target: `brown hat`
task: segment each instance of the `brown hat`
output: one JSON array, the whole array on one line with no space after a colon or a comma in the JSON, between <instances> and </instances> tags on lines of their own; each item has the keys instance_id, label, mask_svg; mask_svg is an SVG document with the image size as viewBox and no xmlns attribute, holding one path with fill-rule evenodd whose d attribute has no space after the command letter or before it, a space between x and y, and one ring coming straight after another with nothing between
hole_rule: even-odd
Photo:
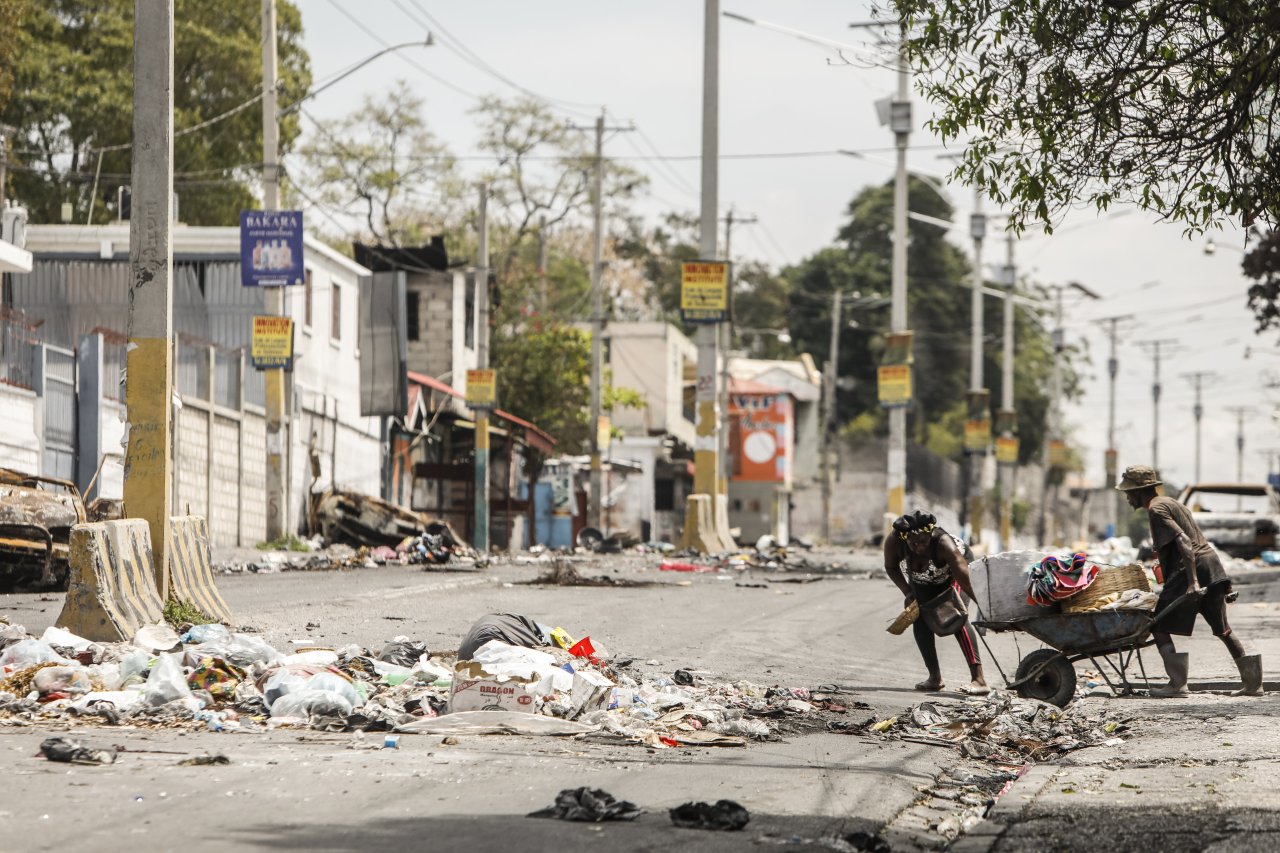
<instances>
[{"instance_id":1,"label":"brown hat","mask_svg":"<svg viewBox=\"0 0 1280 853\"><path fill-rule=\"evenodd\" d=\"M1116 486L1116 490L1125 491L1141 489L1163 485L1157 473L1152 467L1144 465L1136 465L1125 468L1120 483Z\"/></svg>"}]
</instances>

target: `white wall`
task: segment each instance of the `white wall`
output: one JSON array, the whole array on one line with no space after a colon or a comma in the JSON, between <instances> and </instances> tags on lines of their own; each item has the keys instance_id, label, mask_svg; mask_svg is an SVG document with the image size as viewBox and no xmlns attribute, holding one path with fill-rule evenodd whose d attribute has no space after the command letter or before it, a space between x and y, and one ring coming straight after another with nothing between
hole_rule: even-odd
<instances>
[{"instance_id":1,"label":"white wall","mask_svg":"<svg viewBox=\"0 0 1280 853\"><path fill-rule=\"evenodd\" d=\"M33 391L0 383L0 466L31 474L40 474L41 443L36 430L39 399Z\"/></svg>"}]
</instances>

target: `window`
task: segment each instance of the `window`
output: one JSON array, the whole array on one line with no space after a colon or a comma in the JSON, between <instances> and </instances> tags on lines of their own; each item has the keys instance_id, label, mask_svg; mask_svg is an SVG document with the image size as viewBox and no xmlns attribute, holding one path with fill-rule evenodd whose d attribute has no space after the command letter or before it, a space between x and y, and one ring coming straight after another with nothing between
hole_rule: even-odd
<instances>
[{"instance_id":1,"label":"window","mask_svg":"<svg viewBox=\"0 0 1280 853\"><path fill-rule=\"evenodd\" d=\"M335 341L341 340L342 305L341 300L341 287L335 282L331 282L330 290L331 294L332 319L331 324L331 339Z\"/></svg>"},{"instance_id":2,"label":"window","mask_svg":"<svg viewBox=\"0 0 1280 853\"><path fill-rule=\"evenodd\" d=\"M408 290L406 294L406 320L407 340L417 342L420 338L420 324L419 301L420 293L415 290Z\"/></svg>"},{"instance_id":3,"label":"window","mask_svg":"<svg viewBox=\"0 0 1280 853\"><path fill-rule=\"evenodd\" d=\"M312 326L313 320L313 289L312 270L306 269L304 276L304 325L308 328Z\"/></svg>"},{"instance_id":4,"label":"window","mask_svg":"<svg viewBox=\"0 0 1280 853\"><path fill-rule=\"evenodd\" d=\"M672 479L655 479L654 483L655 497L655 511L674 511L675 507L675 481Z\"/></svg>"}]
</instances>

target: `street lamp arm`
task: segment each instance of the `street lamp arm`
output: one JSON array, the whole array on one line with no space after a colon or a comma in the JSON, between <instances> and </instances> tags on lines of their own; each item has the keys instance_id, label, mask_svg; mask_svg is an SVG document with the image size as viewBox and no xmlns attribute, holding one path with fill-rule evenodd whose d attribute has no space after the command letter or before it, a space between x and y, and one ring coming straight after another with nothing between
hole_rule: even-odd
<instances>
[{"instance_id":1,"label":"street lamp arm","mask_svg":"<svg viewBox=\"0 0 1280 853\"><path fill-rule=\"evenodd\" d=\"M429 32L425 40L410 42L389 46L367 57L323 85L310 90L296 101L280 108L279 115L284 116L297 109L306 102L369 64L385 55L410 47L429 47L435 44L432 36Z\"/></svg>"}]
</instances>

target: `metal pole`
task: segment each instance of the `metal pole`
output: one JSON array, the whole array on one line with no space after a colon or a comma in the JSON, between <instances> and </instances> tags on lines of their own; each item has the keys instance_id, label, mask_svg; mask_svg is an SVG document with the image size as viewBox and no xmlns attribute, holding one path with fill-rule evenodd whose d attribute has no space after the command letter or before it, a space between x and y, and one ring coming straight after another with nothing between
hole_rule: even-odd
<instances>
[{"instance_id":1,"label":"metal pole","mask_svg":"<svg viewBox=\"0 0 1280 853\"><path fill-rule=\"evenodd\" d=\"M1112 488L1117 483L1117 454L1115 433L1116 387L1118 372L1117 345L1117 327L1119 322L1129 319L1132 315L1127 314L1109 317L1101 321L1109 325L1109 334L1110 348L1108 362L1109 387L1107 448L1104 458L1104 471L1107 482L1106 487L1110 503L1110 514L1116 535L1121 535L1121 520L1122 504L1119 493Z\"/></svg>"},{"instance_id":2,"label":"metal pole","mask_svg":"<svg viewBox=\"0 0 1280 853\"><path fill-rule=\"evenodd\" d=\"M984 330L983 271L982 257L986 226L986 218L982 211L982 193L980 189L974 189L974 211L971 217L971 234L974 244L974 266L972 280L971 307L971 343L970 376L971 414L981 406L984 417L989 413L989 400L984 384ZM968 453L969 475L969 511L970 541L976 544L981 542L983 522L983 471L989 447Z\"/></svg>"},{"instance_id":3,"label":"metal pole","mask_svg":"<svg viewBox=\"0 0 1280 853\"><path fill-rule=\"evenodd\" d=\"M1061 359L1063 344L1063 285L1053 285L1049 288L1055 291L1055 327L1052 334L1053 352L1050 386L1050 405L1042 448L1042 477L1041 500L1038 529L1038 538L1043 543L1052 543L1056 533L1055 513L1050 510L1051 462L1051 444L1059 438L1059 422Z\"/></svg>"},{"instance_id":4,"label":"metal pole","mask_svg":"<svg viewBox=\"0 0 1280 853\"><path fill-rule=\"evenodd\" d=\"M719 487L719 434L722 427L718 408L719 352L717 327L713 323L699 326L697 334L695 465L694 494L711 500L715 531L698 531L694 505L690 502L685 519L685 544L703 550L709 548L717 551L731 546L726 528L722 532ZM704 0L704 51L701 168L700 255L710 260L717 256L718 184L718 101L720 0ZM702 535L690 537L695 530Z\"/></svg>"},{"instance_id":5,"label":"metal pole","mask_svg":"<svg viewBox=\"0 0 1280 853\"><path fill-rule=\"evenodd\" d=\"M1237 472L1236 483L1244 483L1243 468L1245 441L1244 424L1245 417L1253 410L1249 407L1235 406L1233 407L1226 407L1226 411L1234 413L1237 417L1237 436L1236 440L1237 452ZM1238 494L1236 512L1242 511L1242 498Z\"/></svg>"},{"instance_id":6,"label":"metal pole","mask_svg":"<svg viewBox=\"0 0 1280 853\"><path fill-rule=\"evenodd\" d=\"M266 539L277 540L285 535L288 510L285 475L283 461L285 390L285 371L280 368L264 369L266 424ZM276 210L279 206L276 9L274 0L262 0L262 34L263 98L262 102L264 210ZM284 288L268 287L264 295L265 314L281 317L284 313Z\"/></svg>"},{"instance_id":7,"label":"metal pole","mask_svg":"<svg viewBox=\"0 0 1280 853\"><path fill-rule=\"evenodd\" d=\"M590 487L588 524L601 531L601 515L603 483L602 455L599 439L599 426L602 415L603 347L604 324L602 274L602 245L603 239L602 186L604 118L603 112L595 123L595 154L592 193L593 219L593 242L591 274L591 319L592 329L590 395Z\"/></svg>"},{"instance_id":8,"label":"metal pole","mask_svg":"<svg viewBox=\"0 0 1280 853\"><path fill-rule=\"evenodd\" d=\"M825 395L826 403L820 441L822 488L822 504L823 508L822 531L824 542L830 543L831 539L830 521L831 517L832 474L830 457L831 435L836 419L836 398L840 333L842 322L842 293L837 289L833 294L829 359L824 377Z\"/></svg>"},{"instance_id":9,"label":"metal pole","mask_svg":"<svg viewBox=\"0 0 1280 853\"><path fill-rule=\"evenodd\" d=\"M490 479L489 468L490 446L490 411L484 407L476 410L474 466L474 516L473 545L477 551L484 553L490 550ZM489 276L488 263L489 247L487 214L488 186L482 183L479 187L478 208L478 240L475 277L477 368L489 369Z\"/></svg>"},{"instance_id":10,"label":"metal pole","mask_svg":"<svg viewBox=\"0 0 1280 853\"><path fill-rule=\"evenodd\" d=\"M1004 272L1006 292L1003 309L1002 385L1001 415L1004 421L1003 438L1013 438L1014 413L1014 310L1013 297L1016 284L1015 246L1013 234L1006 236L1006 264ZM999 493L999 518L1001 547L1005 550L1011 550L1012 484L1014 463L1000 463L998 469L1000 482Z\"/></svg>"},{"instance_id":11,"label":"metal pole","mask_svg":"<svg viewBox=\"0 0 1280 853\"><path fill-rule=\"evenodd\" d=\"M896 166L894 190L891 331L897 333L908 329L907 304L907 209L908 197L907 151L910 127L909 77L906 53L906 25L903 21L899 38L899 58L897 78L897 95L891 109L897 114L893 119L896 150ZM905 512L906 473L906 408L895 407L889 410L889 434L887 468L887 512L896 516Z\"/></svg>"},{"instance_id":12,"label":"metal pole","mask_svg":"<svg viewBox=\"0 0 1280 853\"><path fill-rule=\"evenodd\" d=\"M172 514L171 444L172 438L172 241L174 33L174 0L136 0L134 21L133 188L133 215L130 220L129 342L126 369L127 443L123 495L127 516L146 519L150 529L157 589L164 600L168 594L169 519Z\"/></svg>"},{"instance_id":13,"label":"metal pole","mask_svg":"<svg viewBox=\"0 0 1280 853\"><path fill-rule=\"evenodd\" d=\"M7 158L7 142L2 128L0 128L0 212L2 212L5 206L6 198Z\"/></svg>"},{"instance_id":14,"label":"metal pole","mask_svg":"<svg viewBox=\"0 0 1280 853\"><path fill-rule=\"evenodd\" d=\"M731 249L733 228L735 224L751 224L757 221L756 216L738 217L731 208L723 219L725 226L724 259L730 263L728 280L729 312L728 320L723 326L722 342L723 354L721 375L720 406L723 418L728 419L730 410L729 391L731 380L730 362L732 355L734 332L734 294L735 280ZM727 424L721 429L720 448L723 475L724 493L727 494L728 484L732 476L733 464L728 448L730 430Z\"/></svg>"},{"instance_id":15,"label":"metal pole","mask_svg":"<svg viewBox=\"0 0 1280 853\"><path fill-rule=\"evenodd\" d=\"M1196 483L1201 481L1202 437L1202 418L1203 414L1202 395L1202 379L1214 377L1214 373L1206 371L1196 371L1185 376L1193 382L1195 394L1195 402L1193 408L1193 415L1195 423L1195 458L1194 475Z\"/></svg>"},{"instance_id":16,"label":"metal pole","mask_svg":"<svg viewBox=\"0 0 1280 853\"><path fill-rule=\"evenodd\" d=\"M1159 473L1159 402L1161 394L1160 373L1160 367L1162 348L1178 343L1175 339L1145 340L1137 343L1152 353L1154 365L1154 372L1152 388L1153 415L1152 436L1152 456L1151 467Z\"/></svg>"}]
</instances>

